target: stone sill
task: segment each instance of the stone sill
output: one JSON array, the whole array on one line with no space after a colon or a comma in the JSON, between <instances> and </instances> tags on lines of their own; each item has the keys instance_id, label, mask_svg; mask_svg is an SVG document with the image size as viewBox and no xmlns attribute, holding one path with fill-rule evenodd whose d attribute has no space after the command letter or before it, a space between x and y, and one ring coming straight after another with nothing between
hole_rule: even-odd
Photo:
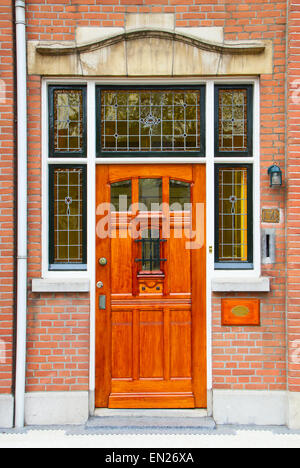
<instances>
[{"instance_id":1,"label":"stone sill","mask_svg":"<svg viewBox=\"0 0 300 468\"><path fill-rule=\"evenodd\" d=\"M270 287L270 277L260 277L258 278L249 278L237 279L233 278L219 279L212 279L212 291L215 292L270 292L271 288Z\"/></svg>"},{"instance_id":2,"label":"stone sill","mask_svg":"<svg viewBox=\"0 0 300 468\"><path fill-rule=\"evenodd\" d=\"M43 278L39 279L32 279L32 292L90 292L90 280L82 278L71 279L65 280L67 279L46 279Z\"/></svg>"}]
</instances>

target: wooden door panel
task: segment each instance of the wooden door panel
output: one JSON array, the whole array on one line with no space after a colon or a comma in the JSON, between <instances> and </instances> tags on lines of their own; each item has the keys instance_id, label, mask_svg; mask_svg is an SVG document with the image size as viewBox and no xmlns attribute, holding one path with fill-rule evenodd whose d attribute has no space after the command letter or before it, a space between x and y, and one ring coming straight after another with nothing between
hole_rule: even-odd
<instances>
[{"instance_id":1,"label":"wooden door panel","mask_svg":"<svg viewBox=\"0 0 300 468\"><path fill-rule=\"evenodd\" d=\"M170 375L171 379L178 378L184 379L185 378L192 378L191 357L191 341L192 333L191 310L171 310L170 331L170 346L171 350ZM186 350L183 353L182 350Z\"/></svg>"},{"instance_id":2,"label":"wooden door panel","mask_svg":"<svg viewBox=\"0 0 300 468\"><path fill-rule=\"evenodd\" d=\"M173 295L185 293L186 294L191 294L191 258L190 251L186 250L186 245L187 239L183 237L182 239L178 238L174 238L174 233L171 229L171 236L169 242L170 245L169 250L170 267L169 274L169 283L170 293Z\"/></svg>"},{"instance_id":3,"label":"wooden door panel","mask_svg":"<svg viewBox=\"0 0 300 468\"><path fill-rule=\"evenodd\" d=\"M133 377L132 359L133 349L132 331L133 325L133 317L131 312L127 311L119 311L115 312L112 312L112 379L132 379Z\"/></svg>"},{"instance_id":4,"label":"wooden door panel","mask_svg":"<svg viewBox=\"0 0 300 468\"><path fill-rule=\"evenodd\" d=\"M164 352L164 315L162 310L157 310L155 311L140 311L140 339L139 350L138 350L140 358L140 379L164 379L164 358L163 360Z\"/></svg>"},{"instance_id":5,"label":"wooden door panel","mask_svg":"<svg viewBox=\"0 0 300 468\"><path fill-rule=\"evenodd\" d=\"M110 183L131 179L133 204L139 200L139 178L161 178L163 202L169 201L169 178L190 183L192 188L192 213L169 212L164 205L162 212L150 215L140 214L134 220L147 229L152 224L162 237L160 248L160 257L165 260L161 265L162 271L157 274L142 273L140 261L143 245L132 238L134 216L129 212L127 219L117 214L111 221L111 239L97 239L97 258L104 256L110 260L106 267L100 267L96 260L97 281L106 281L102 290L97 290L96 305L96 406L116 408L189 408L206 406L205 281L205 242L194 250L188 250L189 234L194 227L194 204L205 203L205 167L188 165L133 166L98 166L97 171L97 204L110 201ZM106 294L107 306L105 311L98 309L99 294ZM169 236L166 228L169 221ZM181 230L184 236L179 236Z\"/></svg>"},{"instance_id":6,"label":"wooden door panel","mask_svg":"<svg viewBox=\"0 0 300 468\"><path fill-rule=\"evenodd\" d=\"M116 233L116 238L111 238L111 294L117 295L121 295L123 294L128 295L132 295L132 276L131 272L132 256L132 245L130 238L123 239L123 233L118 229Z\"/></svg>"}]
</instances>

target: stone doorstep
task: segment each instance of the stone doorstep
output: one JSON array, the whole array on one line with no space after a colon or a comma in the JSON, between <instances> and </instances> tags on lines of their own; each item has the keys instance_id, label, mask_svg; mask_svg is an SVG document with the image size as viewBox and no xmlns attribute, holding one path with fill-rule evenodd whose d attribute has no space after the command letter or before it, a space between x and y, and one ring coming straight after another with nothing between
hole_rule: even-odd
<instances>
[{"instance_id":1,"label":"stone doorstep","mask_svg":"<svg viewBox=\"0 0 300 468\"><path fill-rule=\"evenodd\" d=\"M96 410L95 415L89 419L86 425L86 429L103 429L107 428L116 429L127 428L131 429L135 428L152 429L154 428L187 429L187 428L212 430L217 427L213 418L207 416L207 412L202 410L107 410Z\"/></svg>"}]
</instances>

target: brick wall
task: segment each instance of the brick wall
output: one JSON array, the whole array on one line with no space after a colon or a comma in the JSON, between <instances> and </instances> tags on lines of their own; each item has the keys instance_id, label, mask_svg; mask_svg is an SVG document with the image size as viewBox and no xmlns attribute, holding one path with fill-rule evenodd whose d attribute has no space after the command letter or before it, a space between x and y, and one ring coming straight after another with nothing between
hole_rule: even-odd
<instances>
[{"instance_id":1,"label":"brick wall","mask_svg":"<svg viewBox=\"0 0 300 468\"><path fill-rule=\"evenodd\" d=\"M123 27L125 19L125 13L176 13L177 27L220 26L224 27L226 0L111 0L64 0L53 2L29 0L27 4L27 17L29 22L28 39L33 40L73 40L76 26Z\"/></svg>"},{"instance_id":2,"label":"brick wall","mask_svg":"<svg viewBox=\"0 0 300 468\"><path fill-rule=\"evenodd\" d=\"M261 161L262 207L280 207L285 213L285 190L270 190L268 186L267 169L275 159L284 170L285 156L285 44L286 2L269 1L195 0L62 0L58 2L27 0L28 40L74 40L75 28L79 26L123 26L126 12L176 13L176 26L224 26L226 39L271 39L274 44L274 74L261 76ZM262 303L262 326L258 328L221 328L220 309L220 299L226 295L214 295L213 300L213 376L214 388L286 389L285 344L285 313L286 307L285 272L285 228L284 219L276 229L277 263L273 266L263 267L263 273L272 277L272 293L260 295ZM28 364L27 390L87 389L88 353L88 297L84 295L37 295L29 292ZM29 273L30 279L41 275L41 199L40 178L41 174L40 115L40 77L29 77L29 223Z\"/></svg>"},{"instance_id":3,"label":"brick wall","mask_svg":"<svg viewBox=\"0 0 300 468\"><path fill-rule=\"evenodd\" d=\"M26 391L88 391L89 349L89 294L36 294L31 292L31 279L41 277L41 263L42 245L41 232L42 228L41 207L41 169L42 165L41 158L41 81L40 77L32 76L28 78L28 131L29 135L28 148L28 247L29 251L28 266L28 317L27 340L27 374ZM31 28L29 23L29 32Z\"/></svg>"},{"instance_id":4,"label":"brick wall","mask_svg":"<svg viewBox=\"0 0 300 468\"><path fill-rule=\"evenodd\" d=\"M12 50L13 52L12 18L11 1L5 0L0 2L0 157L1 161L0 166L0 394L11 393L13 373L12 364L13 332L13 311L14 295L13 291L14 257L14 224L13 220L14 208L13 196L14 184L14 119L13 112L14 108L13 87L14 75Z\"/></svg>"},{"instance_id":5,"label":"brick wall","mask_svg":"<svg viewBox=\"0 0 300 468\"><path fill-rule=\"evenodd\" d=\"M267 171L275 160L284 172L285 164L285 67L286 3L273 1L226 1L225 40L258 39L272 39L274 46L274 65L273 74L261 76L261 184L261 208L270 208L279 207L281 211L281 223L277 225L261 226L276 228L276 264L262 267L264 275L271 277L272 293L260 294L216 294L213 298L213 378L214 388L281 390L286 390L286 287L285 283L286 266L285 221L285 188L280 190L270 189ZM221 327L221 297L253 297L261 299L261 327Z\"/></svg>"},{"instance_id":6,"label":"brick wall","mask_svg":"<svg viewBox=\"0 0 300 468\"><path fill-rule=\"evenodd\" d=\"M300 245L299 241L300 227L300 199L299 195L300 171L300 165L299 161L300 153L299 127L300 123L300 2L296 0L289 1L289 33L288 37L289 45L289 51L288 60L289 64L288 73L288 143L287 166L288 191L287 212L287 236L288 248L287 252L289 265L287 281L288 315L289 373L288 385L290 391L300 391L300 280Z\"/></svg>"}]
</instances>

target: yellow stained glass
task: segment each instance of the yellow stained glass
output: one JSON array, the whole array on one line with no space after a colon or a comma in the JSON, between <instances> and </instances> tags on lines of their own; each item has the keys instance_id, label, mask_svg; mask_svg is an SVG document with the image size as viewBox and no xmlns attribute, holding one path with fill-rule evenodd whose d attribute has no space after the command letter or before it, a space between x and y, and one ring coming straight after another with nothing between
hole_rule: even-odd
<instances>
[{"instance_id":1,"label":"yellow stained glass","mask_svg":"<svg viewBox=\"0 0 300 468\"><path fill-rule=\"evenodd\" d=\"M219 257L219 261L224 262L228 261L237 262L246 262L248 258L248 204L247 199L248 193L247 172L247 168L239 167L228 167L219 168Z\"/></svg>"}]
</instances>

